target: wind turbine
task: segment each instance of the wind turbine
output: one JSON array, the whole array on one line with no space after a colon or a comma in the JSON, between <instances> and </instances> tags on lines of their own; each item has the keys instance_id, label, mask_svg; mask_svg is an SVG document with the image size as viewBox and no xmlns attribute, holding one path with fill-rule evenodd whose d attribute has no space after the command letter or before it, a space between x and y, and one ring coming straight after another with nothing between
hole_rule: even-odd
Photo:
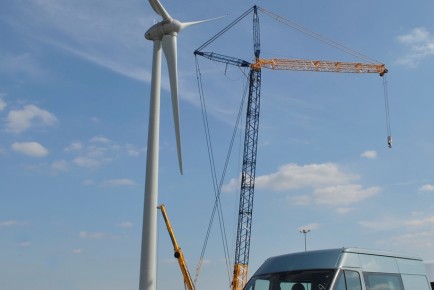
<instances>
[{"instance_id":1,"label":"wind turbine","mask_svg":"<svg viewBox=\"0 0 434 290\"><path fill-rule=\"evenodd\" d=\"M147 154L144 207L141 252L140 273L139 290L156 290L156 277L157 229L158 182L159 148L160 95L161 83L161 51L163 48L168 67L169 76L172 101L172 106L175 129L179 167L182 175L182 162L178 99L177 55L177 35L183 29L189 26L200 23L205 21L200 21L183 23L171 17L159 0L148 0L154 11L161 16L163 20L150 27L145 34L146 39L153 41L153 56L149 121Z\"/></svg>"}]
</instances>

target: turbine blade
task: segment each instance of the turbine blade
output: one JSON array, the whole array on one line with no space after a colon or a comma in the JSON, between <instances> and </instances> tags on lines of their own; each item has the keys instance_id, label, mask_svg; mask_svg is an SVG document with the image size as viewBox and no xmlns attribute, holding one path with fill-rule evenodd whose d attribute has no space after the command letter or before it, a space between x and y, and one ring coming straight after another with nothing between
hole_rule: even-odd
<instances>
[{"instance_id":1,"label":"turbine blade","mask_svg":"<svg viewBox=\"0 0 434 290\"><path fill-rule=\"evenodd\" d=\"M179 167L181 174L183 174L182 161L181 139L180 134L180 122L179 111L178 88L177 65L177 37L172 35L165 35L162 41L163 51L165 55L168 67L169 76L171 92L172 100L172 105L174 122L176 139L178 156Z\"/></svg>"},{"instance_id":2,"label":"turbine blade","mask_svg":"<svg viewBox=\"0 0 434 290\"><path fill-rule=\"evenodd\" d=\"M225 17L227 16L219 16L221 17L217 17L209 19L198 21L188 22L180 23L181 25L181 30L190 26L206 22L215 20L220 19Z\"/></svg>"},{"instance_id":3,"label":"turbine blade","mask_svg":"<svg viewBox=\"0 0 434 290\"><path fill-rule=\"evenodd\" d=\"M154 11L158 14L163 17L163 20L168 21L172 21L172 18L162 5L159 0L149 0L149 2Z\"/></svg>"}]
</instances>

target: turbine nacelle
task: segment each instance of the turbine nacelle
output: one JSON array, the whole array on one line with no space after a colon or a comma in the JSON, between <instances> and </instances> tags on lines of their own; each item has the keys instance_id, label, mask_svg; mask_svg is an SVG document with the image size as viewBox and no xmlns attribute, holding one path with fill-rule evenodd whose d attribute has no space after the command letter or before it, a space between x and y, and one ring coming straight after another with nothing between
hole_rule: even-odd
<instances>
[{"instance_id":1,"label":"turbine nacelle","mask_svg":"<svg viewBox=\"0 0 434 290\"><path fill-rule=\"evenodd\" d=\"M172 19L169 23L169 21L164 21L157 23L150 28L149 28L145 34L145 38L152 41L157 40L162 40L164 36L168 35L173 36L177 36L178 33L184 28L182 23L176 19Z\"/></svg>"}]
</instances>

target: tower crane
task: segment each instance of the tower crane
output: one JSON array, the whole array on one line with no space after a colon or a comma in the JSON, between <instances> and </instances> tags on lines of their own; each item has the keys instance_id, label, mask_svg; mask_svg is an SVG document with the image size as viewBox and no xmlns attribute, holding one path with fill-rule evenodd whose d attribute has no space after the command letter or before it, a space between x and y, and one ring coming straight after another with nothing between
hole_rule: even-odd
<instances>
[{"instance_id":1,"label":"tower crane","mask_svg":"<svg viewBox=\"0 0 434 290\"><path fill-rule=\"evenodd\" d=\"M315 60L297 59L264 59L260 58L260 37L258 9L262 11L263 9L255 5L197 49L193 54L218 62L226 64L250 69L249 76L249 89L247 106L242 168L236 244L235 251L235 256L231 286L231 290L241 290L247 284L253 207L257 149L259 126L261 81L261 74L262 68L277 70L346 73L376 73L383 77L388 71L384 64L378 63L348 62ZM245 17L251 13L253 11L253 45L255 61L251 62L241 59L212 52L203 51L203 49L222 35ZM388 139L388 144L391 148L391 138L389 134Z\"/></svg>"}]
</instances>

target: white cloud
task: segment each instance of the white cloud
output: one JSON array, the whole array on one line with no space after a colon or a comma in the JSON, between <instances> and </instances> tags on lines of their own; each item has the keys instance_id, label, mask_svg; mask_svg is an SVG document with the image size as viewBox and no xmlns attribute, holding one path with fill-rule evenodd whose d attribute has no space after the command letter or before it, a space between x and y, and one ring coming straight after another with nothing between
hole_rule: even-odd
<instances>
[{"instance_id":1,"label":"white cloud","mask_svg":"<svg viewBox=\"0 0 434 290\"><path fill-rule=\"evenodd\" d=\"M412 227L417 226L434 225L434 216L430 216L425 218L419 219L415 219L409 220L404 223L406 226L410 226Z\"/></svg>"},{"instance_id":2,"label":"white cloud","mask_svg":"<svg viewBox=\"0 0 434 290\"><path fill-rule=\"evenodd\" d=\"M310 193L297 195L291 194L288 198L291 204L304 206L312 204L323 205L334 207L339 214L344 214L354 210L347 205L355 204L375 195L380 191L379 187L364 188L361 184L354 184L353 181L360 178L358 175L346 172L340 168L337 164L333 163L299 165L291 163L280 167L276 172L266 175L256 177L255 187L275 191L290 191L296 189L300 191L311 190ZM232 179L229 183L225 185L224 190L229 191L234 189L240 185L236 179Z\"/></svg>"},{"instance_id":3,"label":"white cloud","mask_svg":"<svg viewBox=\"0 0 434 290\"><path fill-rule=\"evenodd\" d=\"M100 147L99 148L95 147L88 147L86 152L82 155L78 156L74 158L73 163L80 167L95 168L102 166L102 165L110 163L113 159L113 158L109 156L112 152L109 151L108 148Z\"/></svg>"},{"instance_id":4,"label":"white cloud","mask_svg":"<svg viewBox=\"0 0 434 290\"><path fill-rule=\"evenodd\" d=\"M320 226L320 224L318 223L313 223L299 227L298 231L299 229L299 231L306 230L314 230L319 228Z\"/></svg>"},{"instance_id":5,"label":"white cloud","mask_svg":"<svg viewBox=\"0 0 434 290\"><path fill-rule=\"evenodd\" d=\"M384 218L377 218L371 221L362 221L358 224L370 230L385 232L387 237L382 243L386 243L389 245L393 245L405 249L405 248L420 249L434 248L434 215L416 218L412 217L392 216L388 216ZM415 214L420 215L420 213L412 213Z\"/></svg>"},{"instance_id":6,"label":"white cloud","mask_svg":"<svg viewBox=\"0 0 434 290\"><path fill-rule=\"evenodd\" d=\"M381 231L394 229L402 227L403 223L404 222L400 219L393 217L386 217L388 218L381 219L377 219L373 221L361 221L357 224L368 229L373 230Z\"/></svg>"},{"instance_id":7,"label":"white cloud","mask_svg":"<svg viewBox=\"0 0 434 290\"><path fill-rule=\"evenodd\" d=\"M52 170L57 171L67 171L69 168L68 162L64 160L55 160L57 161L52 162L51 167Z\"/></svg>"},{"instance_id":8,"label":"white cloud","mask_svg":"<svg viewBox=\"0 0 434 290\"><path fill-rule=\"evenodd\" d=\"M131 156L135 157L141 154L143 150L138 149L134 146L129 144L125 145L120 145L104 136L99 135L93 137L86 142L75 141L65 148L63 151L77 154L77 156L73 158L72 163L78 166L89 168L97 168L109 163L121 156Z\"/></svg>"},{"instance_id":9,"label":"white cloud","mask_svg":"<svg viewBox=\"0 0 434 290\"><path fill-rule=\"evenodd\" d=\"M124 222L122 222L116 225L119 227L124 228L131 228L133 227L133 223L128 221Z\"/></svg>"},{"instance_id":10,"label":"white cloud","mask_svg":"<svg viewBox=\"0 0 434 290\"><path fill-rule=\"evenodd\" d=\"M281 191L291 189L306 187L314 187L337 184L347 183L352 180L358 179L359 177L353 174L349 174L342 171L337 164L331 163L315 164L311 164L300 166L292 163L280 167L277 172L262 176L257 177L256 180L255 186L259 188L270 188L276 191Z\"/></svg>"},{"instance_id":11,"label":"white cloud","mask_svg":"<svg viewBox=\"0 0 434 290\"><path fill-rule=\"evenodd\" d=\"M3 111L5 109L6 105L6 103L3 98L4 98L5 94L0 93L0 111Z\"/></svg>"},{"instance_id":12,"label":"white cloud","mask_svg":"<svg viewBox=\"0 0 434 290\"><path fill-rule=\"evenodd\" d=\"M89 140L91 141L89 142L94 143L98 143L107 144L111 143L111 140L103 136L95 136Z\"/></svg>"},{"instance_id":13,"label":"white cloud","mask_svg":"<svg viewBox=\"0 0 434 290\"><path fill-rule=\"evenodd\" d=\"M19 245L21 247L27 247L31 246L31 242L30 241L26 241L24 242L20 242Z\"/></svg>"},{"instance_id":14,"label":"white cloud","mask_svg":"<svg viewBox=\"0 0 434 290\"><path fill-rule=\"evenodd\" d=\"M57 123L57 119L55 115L34 105L25 105L23 109L17 110L11 110L8 114L6 121L6 128L7 132L20 133L30 128L35 127L39 127L52 126Z\"/></svg>"},{"instance_id":15,"label":"white cloud","mask_svg":"<svg viewBox=\"0 0 434 290\"><path fill-rule=\"evenodd\" d=\"M358 224L369 229L374 230L379 230L383 231L388 230L400 228L405 228L409 230L414 230L417 226L419 230L424 227L428 229L429 228L434 229L434 215L430 216L420 217L419 218L409 217L401 217L389 216L385 218L381 219L377 219L374 221L362 221ZM413 213L418 215L421 213Z\"/></svg>"},{"instance_id":16,"label":"white cloud","mask_svg":"<svg viewBox=\"0 0 434 290\"><path fill-rule=\"evenodd\" d=\"M359 202L372 196L376 194L380 191L380 187L372 187L364 189L361 185L355 184L351 184L347 185L339 185L321 188L316 189L313 195L314 201L318 204L337 206L353 204Z\"/></svg>"},{"instance_id":17,"label":"white cloud","mask_svg":"<svg viewBox=\"0 0 434 290\"><path fill-rule=\"evenodd\" d=\"M45 147L40 144L36 142L16 142L11 145L11 148L15 151L29 156L36 157L44 157L48 155L48 151Z\"/></svg>"},{"instance_id":18,"label":"white cloud","mask_svg":"<svg viewBox=\"0 0 434 290\"><path fill-rule=\"evenodd\" d=\"M81 142L75 141L77 142L72 142L69 146L64 149L65 152L78 151L82 149L83 148L83 144Z\"/></svg>"},{"instance_id":19,"label":"white cloud","mask_svg":"<svg viewBox=\"0 0 434 290\"><path fill-rule=\"evenodd\" d=\"M422 186L418 189L421 191L427 191L431 192L434 191L434 185L430 184L426 184Z\"/></svg>"},{"instance_id":20,"label":"white cloud","mask_svg":"<svg viewBox=\"0 0 434 290\"><path fill-rule=\"evenodd\" d=\"M107 237L107 234L100 232L90 232L82 231L79 233L79 237L85 239L102 239Z\"/></svg>"},{"instance_id":21,"label":"white cloud","mask_svg":"<svg viewBox=\"0 0 434 290\"><path fill-rule=\"evenodd\" d=\"M308 195L298 195L300 196L295 196L290 198L292 204L297 205L309 205L312 201L312 197Z\"/></svg>"},{"instance_id":22,"label":"white cloud","mask_svg":"<svg viewBox=\"0 0 434 290\"><path fill-rule=\"evenodd\" d=\"M115 239L120 237L118 236L107 233L101 232L94 232L80 231L79 233L79 237L82 239L100 240L103 239Z\"/></svg>"},{"instance_id":23,"label":"white cloud","mask_svg":"<svg viewBox=\"0 0 434 290\"><path fill-rule=\"evenodd\" d=\"M77 156L73 161L73 163L77 165L77 166L89 168L95 168L101 166L101 165L106 162L104 160L100 160L86 156ZM108 163L108 160L107 161Z\"/></svg>"},{"instance_id":24,"label":"white cloud","mask_svg":"<svg viewBox=\"0 0 434 290\"><path fill-rule=\"evenodd\" d=\"M110 146L101 146L91 145L86 148L86 153L88 157L92 158L101 159L106 159L104 158L112 159L109 157L104 157L106 156L108 151L116 149Z\"/></svg>"},{"instance_id":25,"label":"white cloud","mask_svg":"<svg viewBox=\"0 0 434 290\"><path fill-rule=\"evenodd\" d=\"M137 157L138 156L142 153L145 152L145 149L139 149L134 146L130 144L128 144L125 146L125 150L126 150L128 155L133 157Z\"/></svg>"},{"instance_id":26,"label":"white cloud","mask_svg":"<svg viewBox=\"0 0 434 290\"><path fill-rule=\"evenodd\" d=\"M222 192L229 192L237 190L239 190L239 188L241 180L240 178L236 179L237 178L233 178L226 184L222 186Z\"/></svg>"},{"instance_id":27,"label":"white cloud","mask_svg":"<svg viewBox=\"0 0 434 290\"><path fill-rule=\"evenodd\" d=\"M403 44L409 46L409 51L401 58L396 62L399 64L408 66L412 67L416 67L422 60L433 55L434 55L434 37L430 33L425 27L418 27L413 29L410 33L398 36L398 41Z\"/></svg>"},{"instance_id":28,"label":"white cloud","mask_svg":"<svg viewBox=\"0 0 434 290\"><path fill-rule=\"evenodd\" d=\"M80 254L84 251L80 248L75 248L77 249L72 249L72 253L75 254Z\"/></svg>"},{"instance_id":29,"label":"white cloud","mask_svg":"<svg viewBox=\"0 0 434 290\"><path fill-rule=\"evenodd\" d=\"M108 163L109 163L113 160L113 156L116 156L119 146L115 144L107 138L100 136L96 136L88 140L90 144L86 145L80 142L74 142L64 150L72 153L74 151L80 153L77 157L73 159L73 163L78 166L83 167L92 168L96 168Z\"/></svg>"},{"instance_id":30,"label":"white cloud","mask_svg":"<svg viewBox=\"0 0 434 290\"><path fill-rule=\"evenodd\" d=\"M94 117L91 118L91 121L94 123L100 123L101 121L99 118L94 116Z\"/></svg>"},{"instance_id":31,"label":"white cloud","mask_svg":"<svg viewBox=\"0 0 434 290\"><path fill-rule=\"evenodd\" d=\"M9 227L18 226L27 225L27 223L25 222L20 221L16 220L9 220L5 221L0 221L0 227Z\"/></svg>"},{"instance_id":32,"label":"white cloud","mask_svg":"<svg viewBox=\"0 0 434 290\"><path fill-rule=\"evenodd\" d=\"M336 209L336 212L339 214L343 214L341 215L348 214L350 212L355 210L354 208L346 207L340 207Z\"/></svg>"},{"instance_id":33,"label":"white cloud","mask_svg":"<svg viewBox=\"0 0 434 290\"><path fill-rule=\"evenodd\" d=\"M87 179L83 181L82 184L86 186L91 186L95 184L95 181L94 181L90 179Z\"/></svg>"},{"instance_id":34,"label":"white cloud","mask_svg":"<svg viewBox=\"0 0 434 290\"><path fill-rule=\"evenodd\" d=\"M430 38L430 34L425 27L418 27L418 28L414 28L409 34L398 36L398 40L402 43L411 44L419 43L423 43L429 40Z\"/></svg>"},{"instance_id":35,"label":"white cloud","mask_svg":"<svg viewBox=\"0 0 434 290\"><path fill-rule=\"evenodd\" d=\"M32 54L28 53L13 53L2 50L0 53L0 63L2 64L0 67L0 71L9 74L13 74L18 75L21 81L25 77L29 77L38 80L47 75L46 68L45 70L46 65L42 65L36 60Z\"/></svg>"},{"instance_id":36,"label":"white cloud","mask_svg":"<svg viewBox=\"0 0 434 290\"><path fill-rule=\"evenodd\" d=\"M401 235L392 237L391 240L393 244L403 246L404 248L419 249L424 249L422 250L430 249L434 249L434 229L429 229L431 230L426 230L422 231L405 233Z\"/></svg>"},{"instance_id":37,"label":"white cloud","mask_svg":"<svg viewBox=\"0 0 434 290\"><path fill-rule=\"evenodd\" d=\"M361 155L361 157L371 159L376 159L377 157L377 152L374 150L370 150L363 152Z\"/></svg>"},{"instance_id":38,"label":"white cloud","mask_svg":"<svg viewBox=\"0 0 434 290\"><path fill-rule=\"evenodd\" d=\"M113 179L104 181L103 184L106 186L114 187L123 186L133 186L137 184L133 181L134 180L123 178L125 179Z\"/></svg>"}]
</instances>

